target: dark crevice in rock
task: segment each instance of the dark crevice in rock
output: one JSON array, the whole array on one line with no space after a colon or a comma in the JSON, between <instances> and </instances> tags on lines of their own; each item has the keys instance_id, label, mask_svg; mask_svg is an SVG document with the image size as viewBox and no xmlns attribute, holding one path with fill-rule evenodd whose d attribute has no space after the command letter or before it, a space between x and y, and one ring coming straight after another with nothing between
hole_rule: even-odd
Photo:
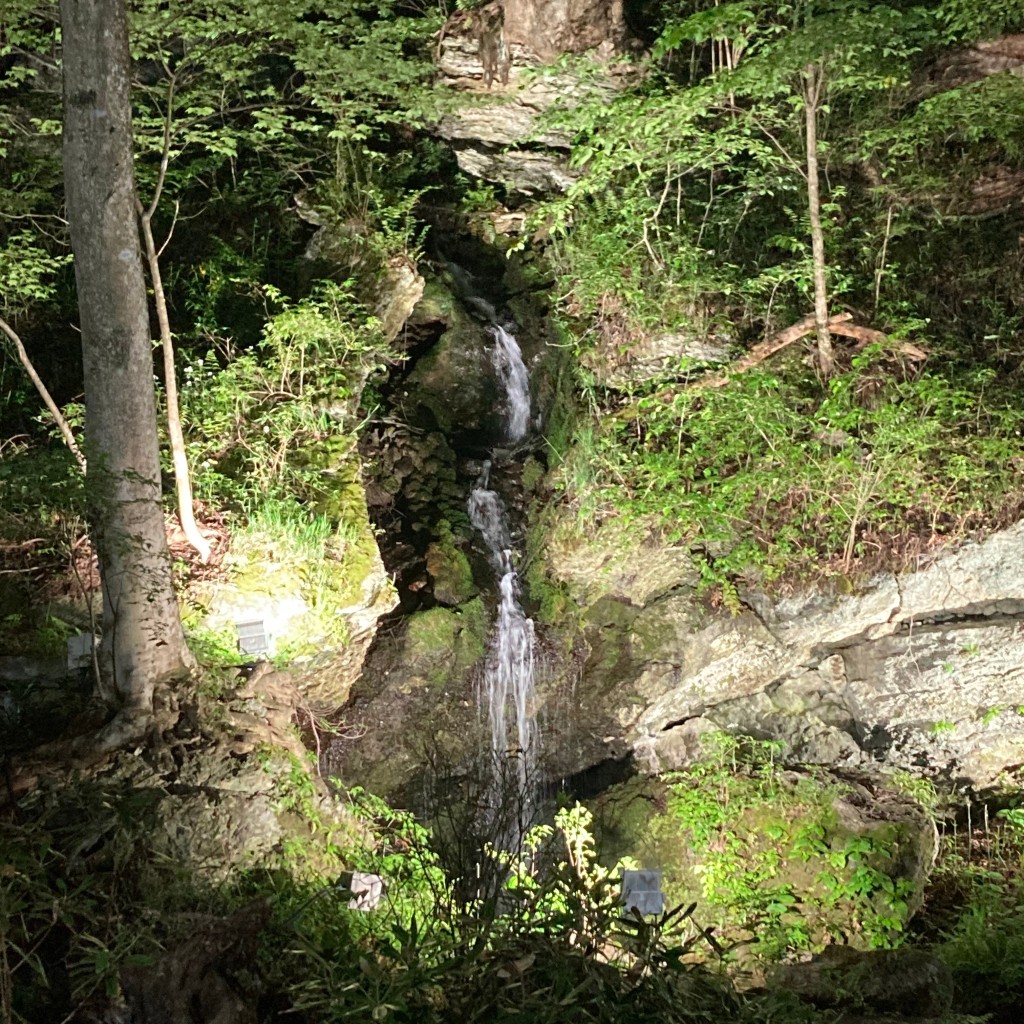
<instances>
[{"instance_id":1,"label":"dark crevice in rock","mask_svg":"<svg viewBox=\"0 0 1024 1024\"><path fill-rule=\"evenodd\" d=\"M703 717L708 709L703 708L695 709L693 713L677 719L671 720L661 727L661 732L669 732L672 730L683 726L690 722Z\"/></svg>"},{"instance_id":2,"label":"dark crevice in rock","mask_svg":"<svg viewBox=\"0 0 1024 1024\"><path fill-rule=\"evenodd\" d=\"M633 777L637 771L632 754L617 758L609 758L564 778L560 782L559 789L571 799L582 800L592 799L614 786L622 783Z\"/></svg>"},{"instance_id":3,"label":"dark crevice in rock","mask_svg":"<svg viewBox=\"0 0 1024 1024\"><path fill-rule=\"evenodd\" d=\"M900 624L896 631L897 635L911 635L916 632L938 629L952 625L981 627L985 626L1018 622L1024 620L1024 601L1012 599L1004 599L954 610L948 610L923 616L916 616Z\"/></svg>"}]
</instances>

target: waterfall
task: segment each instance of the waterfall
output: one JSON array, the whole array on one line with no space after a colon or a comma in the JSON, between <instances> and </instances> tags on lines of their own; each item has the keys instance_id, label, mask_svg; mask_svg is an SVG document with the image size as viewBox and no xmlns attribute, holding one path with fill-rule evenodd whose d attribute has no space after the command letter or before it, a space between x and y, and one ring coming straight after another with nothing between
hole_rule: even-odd
<instances>
[{"instance_id":1,"label":"waterfall","mask_svg":"<svg viewBox=\"0 0 1024 1024\"><path fill-rule=\"evenodd\" d=\"M494 770L493 802L515 799L518 807L516 834L494 837L505 844L516 841L529 822L539 747L537 731L532 709L535 702L534 661L535 637L533 623L521 608L517 574L512 561L511 536L506 509L498 493L490 488L492 463L486 460L468 501L469 518L486 543L499 586L499 605L481 686L481 711L486 707L490 736L490 756ZM494 325L488 329L495 341L494 364L507 401L506 438L511 441L521 440L530 430L530 397L528 373L516 338L502 326ZM501 791L509 778L514 778L518 791L513 794ZM514 775L505 770L510 761L515 765Z\"/></svg>"},{"instance_id":2,"label":"waterfall","mask_svg":"<svg viewBox=\"0 0 1024 1024\"><path fill-rule=\"evenodd\" d=\"M517 340L502 326L494 324L487 329L496 342L493 359L499 380L505 390L507 405L507 440L520 441L528 433L530 424L531 402L528 373Z\"/></svg>"}]
</instances>

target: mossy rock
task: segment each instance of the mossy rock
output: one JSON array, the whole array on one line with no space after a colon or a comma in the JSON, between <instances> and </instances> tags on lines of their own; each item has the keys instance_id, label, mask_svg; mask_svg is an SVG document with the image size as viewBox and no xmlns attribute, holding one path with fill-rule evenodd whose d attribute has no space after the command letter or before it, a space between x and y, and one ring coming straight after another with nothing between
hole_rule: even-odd
<instances>
[{"instance_id":1,"label":"mossy rock","mask_svg":"<svg viewBox=\"0 0 1024 1024\"><path fill-rule=\"evenodd\" d=\"M422 295L414 308L409 320L410 324L414 326L442 321L449 322L453 316L458 305L457 301L447 286L437 278L427 278Z\"/></svg>"},{"instance_id":2,"label":"mossy rock","mask_svg":"<svg viewBox=\"0 0 1024 1024\"><path fill-rule=\"evenodd\" d=\"M438 603L448 606L457 606L476 596L479 591L474 581L469 559L457 544L456 539L447 521L442 520L438 525L438 538L428 546L426 553L426 567L433 581L433 593Z\"/></svg>"},{"instance_id":3,"label":"mossy rock","mask_svg":"<svg viewBox=\"0 0 1024 1024\"><path fill-rule=\"evenodd\" d=\"M483 326L457 306L453 306L448 322L449 326L435 346L419 360L405 382L408 393L405 405L406 416L426 427L434 426L447 436L470 435L499 436L501 428L500 397L491 358L493 344Z\"/></svg>"},{"instance_id":4,"label":"mossy rock","mask_svg":"<svg viewBox=\"0 0 1024 1024\"><path fill-rule=\"evenodd\" d=\"M405 634L402 653L409 685L414 686L421 679L434 686L453 684L462 680L465 675L485 654L488 626L486 610L481 599L477 598L455 609L438 606L409 616Z\"/></svg>"},{"instance_id":5,"label":"mossy rock","mask_svg":"<svg viewBox=\"0 0 1024 1024\"><path fill-rule=\"evenodd\" d=\"M885 947L897 941L917 906L935 849L934 828L925 812L911 800L876 782L854 783L823 773L812 775L780 770L768 761L745 765L729 755L659 779L633 780L612 789L595 802L595 819L604 858L610 862L629 854L646 866L662 869L664 894L670 906L696 904L694 919L704 928L714 928L722 945L736 944L757 959L776 959L794 950L819 950L833 941L863 948Z\"/></svg>"}]
</instances>

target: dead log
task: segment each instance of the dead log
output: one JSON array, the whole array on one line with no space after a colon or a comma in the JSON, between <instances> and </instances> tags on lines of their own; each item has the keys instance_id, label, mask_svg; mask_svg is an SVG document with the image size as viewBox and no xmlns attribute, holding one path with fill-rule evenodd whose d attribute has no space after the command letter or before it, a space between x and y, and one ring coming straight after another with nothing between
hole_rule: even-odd
<instances>
[{"instance_id":1,"label":"dead log","mask_svg":"<svg viewBox=\"0 0 1024 1024\"><path fill-rule=\"evenodd\" d=\"M718 387L726 385L731 377L751 369L779 351L816 330L815 316L810 315L793 325L775 334L754 346L747 354L735 362L722 374L700 380L687 385L687 389ZM852 319L852 313L842 313L831 317L828 322L829 330L839 334L844 333L837 327Z\"/></svg>"}]
</instances>

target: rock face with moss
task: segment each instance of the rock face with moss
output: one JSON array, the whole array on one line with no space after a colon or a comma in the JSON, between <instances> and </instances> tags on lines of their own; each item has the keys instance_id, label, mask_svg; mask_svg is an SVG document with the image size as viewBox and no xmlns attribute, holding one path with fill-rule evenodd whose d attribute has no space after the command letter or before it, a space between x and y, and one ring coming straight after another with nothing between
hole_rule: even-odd
<instances>
[{"instance_id":1,"label":"rock face with moss","mask_svg":"<svg viewBox=\"0 0 1024 1024\"><path fill-rule=\"evenodd\" d=\"M691 768L656 779L634 780L610 789L595 802L596 826L609 858L628 855L663 872L663 889L669 906L696 904L695 919L703 928L713 928L722 945L736 945L758 958L776 959L788 950L815 950L835 941L865 948L887 946L903 929L920 904L924 883L934 862L938 839L930 817L913 799L876 780L837 777L824 769L813 774L785 770L773 764L770 746L735 742L720 733L712 734Z\"/></svg>"},{"instance_id":2,"label":"rock face with moss","mask_svg":"<svg viewBox=\"0 0 1024 1024\"><path fill-rule=\"evenodd\" d=\"M755 590L736 592L732 607L713 607L700 593L690 551L608 525L579 536L569 519L548 519L547 588L559 588L578 609L575 644L586 652L581 672L575 756L597 762L601 749L618 756L630 751L650 771L683 766L695 756L702 733L717 729L783 742L790 758L817 763L867 767L877 762L918 770L938 780L960 779L980 788L996 785L1024 759L1024 645L1019 617L1024 609L1024 578L1015 555L1024 539L1024 524L940 553L917 571L879 574L856 587L811 587L779 599Z\"/></svg>"},{"instance_id":3,"label":"rock face with moss","mask_svg":"<svg viewBox=\"0 0 1024 1024\"><path fill-rule=\"evenodd\" d=\"M381 616L395 608L396 595L382 561L368 513L359 468L349 453L332 469L334 484L323 492L322 511L328 523L337 523L330 535L316 538L316 550L305 544L297 528L272 530L257 523L235 538L226 561L228 580L211 585L197 598L205 603L204 628L223 635L226 649L233 645L236 625L255 622L263 625L269 646L267 654L295 664L298 686L317 709L329 711L343 705L360 670Z\"/></svg>"}]
</instances>

